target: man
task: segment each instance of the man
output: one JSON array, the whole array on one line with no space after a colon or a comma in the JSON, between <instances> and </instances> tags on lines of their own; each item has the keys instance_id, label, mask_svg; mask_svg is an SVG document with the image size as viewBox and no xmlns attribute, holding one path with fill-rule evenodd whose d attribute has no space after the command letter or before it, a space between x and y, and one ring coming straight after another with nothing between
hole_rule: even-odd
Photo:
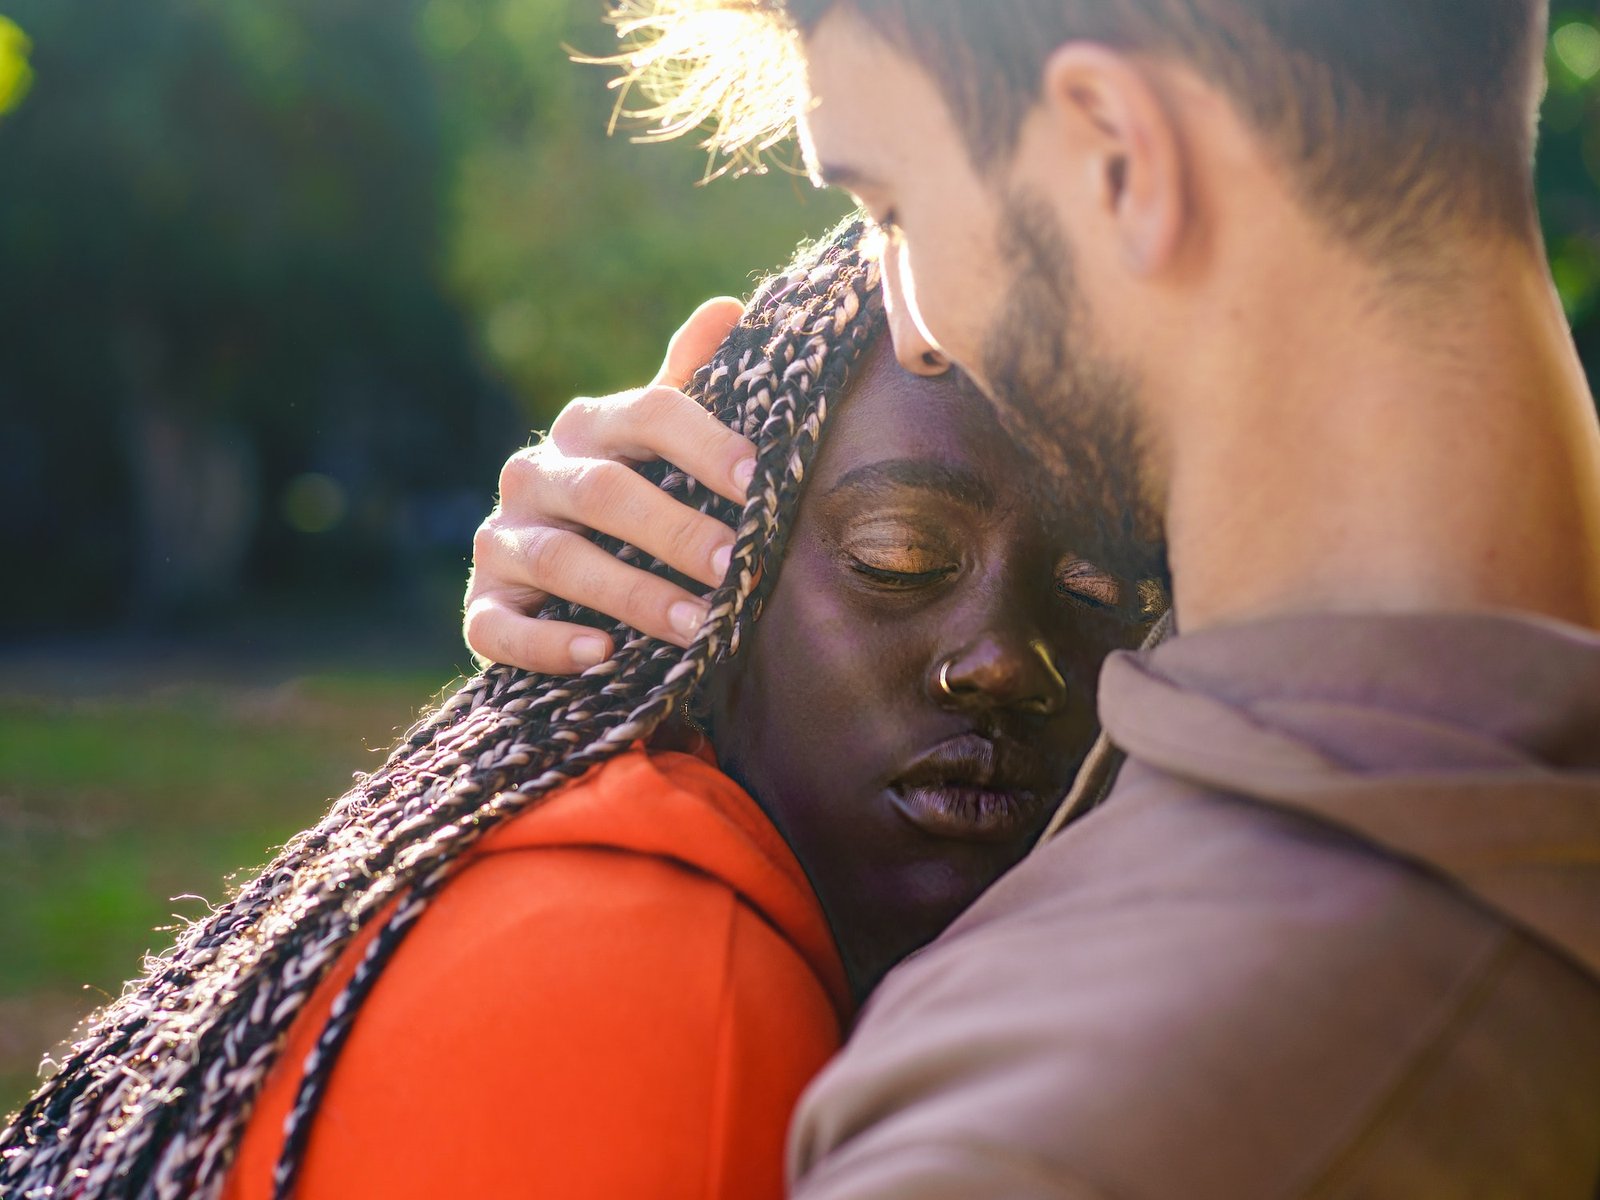
<instances>
[{"instance_id":1,"label":"man","mask_svg":"<svg viewBox=\"0 0 1600 1200\"><path fill-rule=\"evenodd\" d=\"M1600 578L1600 444L1592 405L1545 269L1533 212L1530 161L1545 15L1535 0L759 0L705 22L706 3L665 5L631 63L690 80L696 102L737 117L738 143L796 120L814 173L852 190L883 227L897 349L910 370L968 369L1048 472L1092 483L1107 550L1131 544L1133 566L1170 561L1180 638L1150 653L1112 659L1101 678L1101 721L1129 760L1109 798L1003 879L940 939L885 980L847 1048L801 1104L791 1146L799 1197L1584 1197L1600 1183ZM590 455L667 455L734 494L737 444L693 445L695 422L669 388L579 409L550 449L508 472L509 495L530 475L546 547L564 520L673 546L688 575L713 577L719 535L655 507ZM494 565L469 591L468 638L498 658L523 634L507 585L602 600L656 633L693 620L692 598L593 574L547 553L535 573ZM510 511L485 526L479 566L531 528ZM751 51L732 54L703 40L732 29ZM772 83L788 53L805 86ZM716 308L686 327L685 343L709 334Z\"/></svg>"}]
</instances>

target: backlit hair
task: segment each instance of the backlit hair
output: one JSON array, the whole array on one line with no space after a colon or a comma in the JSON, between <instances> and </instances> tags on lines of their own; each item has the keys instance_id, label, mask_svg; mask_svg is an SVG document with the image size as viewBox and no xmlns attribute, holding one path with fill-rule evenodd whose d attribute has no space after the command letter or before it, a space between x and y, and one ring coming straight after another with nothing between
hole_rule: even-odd
<instances>
[{"instance_id":1,"label":"backlit hair","mask_svg":"<svg viewBox=\"0 0 1600 1200\"><path fill-rule=\"evenodd\" d=\"M481 837L557 789L652 734L692 694L715 663L737 652L742 630L756 615L773 581L830 405L883 325L876 264L860 251L861 226L854 224L762 286L735 330L689 388L716 416L756 443L758 465L742 511L663 463L643 469L669 494L737 527L731 564L723 584L709 596L709 618L687 651L642 635L588 610L556 603L548 614L612 630L620 651L580 676L540 676L497 666L474 678L411 730L380 770L364 778L233 898L182 933L171 951L149 961L147 973L91 1021L65 1062L0 1134L0 1197L108 1197L211 1198L219 1193L257 1097L299 1012L361 929L382 922L307 1061L275 1179L275 1195L289 1197L330 1072L365 998L393 952ZM664 576L671 570L631 546L599 538L617 556Z\"/></svg>"}]
</instances>

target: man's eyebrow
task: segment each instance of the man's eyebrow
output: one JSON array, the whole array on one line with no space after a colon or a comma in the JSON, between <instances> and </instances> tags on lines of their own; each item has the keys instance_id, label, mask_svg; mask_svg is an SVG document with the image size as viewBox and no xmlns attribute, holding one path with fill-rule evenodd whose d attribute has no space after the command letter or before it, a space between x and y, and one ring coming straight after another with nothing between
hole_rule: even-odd
<instances>
[{"instance_id":1,"label":"man's eyebrow","mask_svg":"<svg viewBox=\"0 0 1600 1200\"><path fill-rule=\"evenodd\" d=\"M988 508L993 506L993 491L983 479L972 471L922 459L892 459L864 465L847 472L829 491L830 496L845 491L880 492L893 488L913 488L934 493L972 507Z\"/></svg>"}]
</instances>

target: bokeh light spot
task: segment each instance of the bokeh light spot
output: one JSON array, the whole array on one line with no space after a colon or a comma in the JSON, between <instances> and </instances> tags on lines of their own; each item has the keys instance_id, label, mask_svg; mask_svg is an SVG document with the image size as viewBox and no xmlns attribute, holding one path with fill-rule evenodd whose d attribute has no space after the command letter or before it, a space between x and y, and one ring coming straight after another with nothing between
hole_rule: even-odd
<instances>
[{"instance_id":1,"label":"bokeh light spot","mask_svg":"<svg viewBox=\"0 0 1600 1200\"><path fill-rule=\"evenodd\" d=\"M306 473L292 479L285 488L282 499L282 513L289 526L300 533L315 534L327 532L339 524L347 511L347 500L345 492L338 482L326 475L315 473Z\"/></svg>"},{"instance_id":2,"label":"bokeh light spot","mask_svg":"<svg viewBox=\"0 0 1600 1200\"><path fill-rule=\"evenodd\" d=\"M33 72L28 60L32 45L26 34L10 19L0 14L0 114L3 114L20 102L29 89L33 79Z\"/></svg>"},{"instance_id":3,"label":"bokeh light spot","mask_svg":"<svg viewBox=\"0 0 1600 1200\"><path fill-rule=\"evenodd\" d=\"M1565 24L1552 34L1551 45L1557 59L1580 82L1587 82L1600 74L1600 31L1590 24L1579 20Z\"/></svg>"}]
</instances>

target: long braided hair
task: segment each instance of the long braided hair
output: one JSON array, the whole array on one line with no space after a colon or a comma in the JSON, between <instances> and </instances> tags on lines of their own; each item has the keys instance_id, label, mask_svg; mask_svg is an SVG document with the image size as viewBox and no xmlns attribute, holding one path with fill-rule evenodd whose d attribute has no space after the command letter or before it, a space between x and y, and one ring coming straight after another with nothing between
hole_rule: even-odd
<instances>
[{"instance_id":1,"label":"long braided hair","mask_svg":"<svg viewBox=\"0 0 1600 1200\"><path fill-rule=\"evenodd\" d=\"M709 598L709 618L687 651L614 625L618 653L577 677L546 677L497 666L472 679L407 734L383 765L336 802L318 825L292 839L260 875L208 917L186 928L171 951L148 962L146 974L94 1018L63 1064L0 1134L0 1197L63 1200L67 1197L213 1197L218 1194L256 1098L293 1022L325 974L362 928L381 922L306 1063L275 1179L275 1195L291 1195L319 1101L364 998L400 942L481 836L651 733L694 693L709 669L733 652L770 589L829 405L883 324L876 265L861 250L862 227L855 222L760 287L744 318L689 388L718 417L756 443L759 462L742 511L663 463L645 469L667 493L738 525L728 576ZM631 546L600 538L618 557L666 576L671 570ZM558 603L550 614L604 628L612 623L592 611Z\"/></svg>"}]
</instances>

